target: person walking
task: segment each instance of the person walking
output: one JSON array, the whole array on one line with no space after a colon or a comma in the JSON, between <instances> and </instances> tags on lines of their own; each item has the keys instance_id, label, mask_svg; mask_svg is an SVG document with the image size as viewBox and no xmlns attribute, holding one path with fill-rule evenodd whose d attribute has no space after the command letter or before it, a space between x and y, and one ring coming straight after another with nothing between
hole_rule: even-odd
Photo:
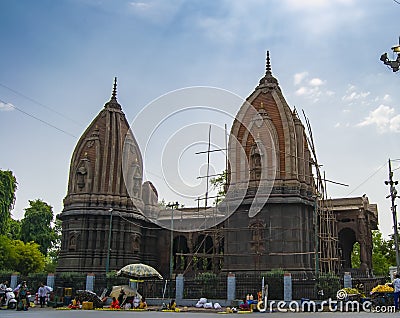
<instances>
[{"instance_id":1,"label":"person walking","mask_svg":"<svg viewBox=\"0 0 400 318\"><path fill-rule=\"evenodd\" d=\"M17 306L17 310L24 310L24 311L28 310L28 303L27 298L28 294L28 290L25 280L20 286L18 290L18 296L19 302Z\"/></svg>"},{"instance_id":2,"label":"person walking","mask_svg":"<svg viewBox=\"0 0 400 318\"><path fill-rule=\"evenodd\" d=\"M47 293L51 292L53 290L50 287L46 286L42 283L40 283L40 286L38 290L38 295L40 303L40 307L43 308L45 307L46 303L46 299Z\"/></svg>"},{"instance_id":3,"label":"person walking","mask_svg":"<svg viewBox=\"0 0 400 318\"><path fill-rule=\"evenodd\" d=\"M400 274L396 273L395 278L393 281L394 295L394 303L396 310L398 310L400 309L399 305L400 287Z\"/></svg>"}]
</instances>

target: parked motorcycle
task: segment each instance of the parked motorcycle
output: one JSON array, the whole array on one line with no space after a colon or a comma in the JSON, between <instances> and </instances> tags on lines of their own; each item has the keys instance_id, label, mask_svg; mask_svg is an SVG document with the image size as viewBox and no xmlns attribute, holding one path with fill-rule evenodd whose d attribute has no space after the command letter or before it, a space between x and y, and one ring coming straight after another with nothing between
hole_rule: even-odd
<instances>
[{"instance_id":1,"label":"parked motorcycle","mask_svg":"<svg viewBox=\"0 0 400 318\"><path fill-rule=\"evenodd\" d=\"M17 305L17 301L15 297L15 295L12 289L11 288L7 288L5 291L5 294L3 302L4 303L0 304L8 309L15 309Z\"/></svg>"}]
</instances>

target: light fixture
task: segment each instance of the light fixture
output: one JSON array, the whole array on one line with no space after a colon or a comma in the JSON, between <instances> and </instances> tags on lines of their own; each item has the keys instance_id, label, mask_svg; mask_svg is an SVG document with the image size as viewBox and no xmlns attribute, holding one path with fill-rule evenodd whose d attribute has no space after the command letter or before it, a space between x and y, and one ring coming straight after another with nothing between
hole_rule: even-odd
<instances>
[{"instance_id":1,"label":"light fixture","mask_svg":"<svg viewBox=\"0 0 400 318\"><path fill-rule=\"evenodd\" d=\"M391 48L394 53L397 54L397 58L394 60L390 60L388 57L387 53L383 53L380 58L381 61L386 65L387 65L395 72L399 71L400 67L400 37L399 39L399 45L394 46Z\"/></svg>"}]
</instances>

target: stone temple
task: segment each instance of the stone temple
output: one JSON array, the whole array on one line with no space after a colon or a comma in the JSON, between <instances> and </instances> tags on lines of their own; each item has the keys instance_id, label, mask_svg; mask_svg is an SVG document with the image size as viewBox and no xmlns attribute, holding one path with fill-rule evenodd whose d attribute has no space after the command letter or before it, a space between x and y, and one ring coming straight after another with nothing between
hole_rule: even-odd
<instances>
[{"instance_id":1,"label":"stone temple","mask_svg":"<svg viewBox=\"0 0 400 318\"><path fill-rule=\"evenodd\" d=\"M268 54L265 74L239 110L230 131L226 197L219 206L201 212L221 216L221 222L211 228L188 232L174 228L173 232L160 226L156 219L172 220L171 210L159 211L157 190L151 182L143 179L143 164L140 150L118 101L115 80L111 98L87 128L77 143L71 159L68 188L63 210L59 217L62 221L62 242L57 272L103 273L109 270L117 270L130 263L142 262L155 267L166 277L173 273L191 273L199 271L230 272L248 272L281 269L293 272L312 273L316 271L335 272L351 269L351 252L356 241L360 244L361 271L368 275L372 269L372 230L377 229L377 206L369 203L367 197L324 200L318 184L318 175L314 176L316 161L304 127L295 109L291 109L283 95L277 79L272 74ZM199 208L178 209L186 222L195 222L199 214Z\"/></svg>"}]
</instances>

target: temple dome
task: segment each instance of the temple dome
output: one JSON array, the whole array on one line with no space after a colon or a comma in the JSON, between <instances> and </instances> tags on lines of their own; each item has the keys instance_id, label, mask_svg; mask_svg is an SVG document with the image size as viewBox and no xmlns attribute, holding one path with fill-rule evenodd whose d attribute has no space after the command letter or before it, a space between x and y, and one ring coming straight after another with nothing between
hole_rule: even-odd
<instances>
[{"instance_id":1,"label":"temple dome","mask_svg":"<svg viewBox=\"0 0 400 318\"><path fill-rule=\"evenodd\" d=\"M100 112L87 128L79 140L72 155L69 175L68 192L64 202L64 212L81 207L92 207L116 208L122 212L139 212L143 209L142 194L143 164L139 147L131 131L121 106L117 101L116 78L111 98Z\"/></svg>"},{"instance_id":2,"label":"temple dome","mask_svg":"<svg viewBox=\"0 0 400 318\"><path fill-rule=\"evenodd\" d=\"M246 100L240 109L232 125L229 149L234 149L230 153L230 162L229 181L231 185L243 183L243 180L249 180L249 187L258 187L261 178L274 180L274 187L276 191L272 191L272 194L290 189L294 194L310 198L314 188L311 165L312 161L303 125L297 115L296 110L291 110L282 93L277 80L272 74L269 53L267 51L266 72L255 89Z\"/></svg>"}]
</instances>

